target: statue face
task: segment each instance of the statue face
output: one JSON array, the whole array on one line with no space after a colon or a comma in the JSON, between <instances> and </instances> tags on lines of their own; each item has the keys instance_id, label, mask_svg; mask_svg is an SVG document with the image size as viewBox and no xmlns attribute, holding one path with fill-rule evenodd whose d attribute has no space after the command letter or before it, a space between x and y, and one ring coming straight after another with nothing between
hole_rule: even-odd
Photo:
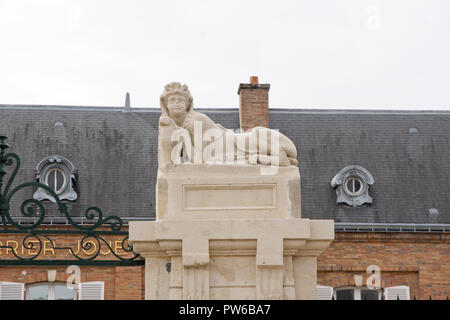
<instances>
[{"instance_id":1,"label":"statue face","mask_svg":"<svg viewBox=\"0 0 450 320\"><path fill-rule=\"evenodd\" d=\"M167 101L168 101L167 107L169 112L170 117L178 117L186 113L188 105L187 100L183 95L175 94L169 97Z\"/></svg>"}]
</instances>

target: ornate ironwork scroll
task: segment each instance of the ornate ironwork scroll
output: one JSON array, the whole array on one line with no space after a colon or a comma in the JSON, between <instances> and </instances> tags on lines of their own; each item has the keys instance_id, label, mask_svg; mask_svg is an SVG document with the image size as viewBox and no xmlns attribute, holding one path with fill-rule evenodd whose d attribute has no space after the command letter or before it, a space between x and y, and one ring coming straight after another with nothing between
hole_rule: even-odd
<instances>
[{"instance_id":1,"label":"ornate ironwork scroll","mask_svg":"<svg viewBox=\"0 0 450 320\"><path fill-rule=\"evenodd\" d=\"M84 214L87 224L77 224L69 214L67 206L63 203L53 189L46 185L38 182L29 182L23 183L11 189L14 180L20 167L20 157L14 153L5 153L9 146L5 141L8 137L0 135L0 213L1 217L0 234L9 234L19 238L23 244L21 252L14 246L0 243L0 249L5 249L17 259L0 259L0 265L13 264L22 264L26 265L41 264L51 265L66 264L91 265L95 264L104 265L139 265L144 264L144 260L136 259L140 256L133 252L132 248L128 243L128 231L123 230L123 223L121 218L115 215L104 217L100 207L88 207ZM44 189L54 197L58 210L67 221L71 228L62 230L57 228L42 228L46 213L45 207L41 201L32 198L24 200L19 208L23 217L37 217L37 220L30 224L22 224L14 220L10 212L11 200L18 191L28 187ZM71 258L62 260L48 260L40 259L43 250L66 250ZM60 235L80 237L78 251L69 245L57 246L54 237ZM124 254L117 254L107 237L123 237L120 241L120 248ZM113 256L115 260L96 259L105 249ZM6 168L15 165L7 181L3 180L7 172ZM90 255L82 254L83 251L90 251ZM24 250L28 252L28 257L22 254ZM47 249L46 244L50 245Z\"/></svg>"}]
</instances>

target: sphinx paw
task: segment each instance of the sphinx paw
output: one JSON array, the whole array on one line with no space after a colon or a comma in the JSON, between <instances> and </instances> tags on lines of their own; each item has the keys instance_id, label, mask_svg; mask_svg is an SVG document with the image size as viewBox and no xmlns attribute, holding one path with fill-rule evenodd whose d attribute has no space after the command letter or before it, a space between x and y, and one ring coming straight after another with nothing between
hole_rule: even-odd
<instances>
[{"instance_id":1,"label":"sphinx paw","mask_svg":"<svg viewBox=\"0 0 450 320\"><path fill-rule=\"evenodd\" d=\"M170 118L165 116L161 116L163 117L160 117L159 124L162 126L166 126L175 125L175 122Z\"/></svg>"}]
</instances>

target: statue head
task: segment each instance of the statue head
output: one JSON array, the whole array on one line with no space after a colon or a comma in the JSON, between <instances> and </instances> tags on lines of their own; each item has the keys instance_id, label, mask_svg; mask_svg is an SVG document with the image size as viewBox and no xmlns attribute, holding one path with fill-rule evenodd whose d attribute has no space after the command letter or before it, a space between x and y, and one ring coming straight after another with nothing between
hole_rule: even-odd
<instances>
[{"instance_id":1,"label":"statue head","mask_svg":"<svg viewBox=\"0 0 450 320\"><path fill-rule=\"evenodd\" d=\"M171 117L178 117L183 114L189 112L193 109L193 98L190 93L188 87L177 82L171 82L165 86L164 90L160 97L160 106L163 113Z\"/></svg>"}]
</instances>

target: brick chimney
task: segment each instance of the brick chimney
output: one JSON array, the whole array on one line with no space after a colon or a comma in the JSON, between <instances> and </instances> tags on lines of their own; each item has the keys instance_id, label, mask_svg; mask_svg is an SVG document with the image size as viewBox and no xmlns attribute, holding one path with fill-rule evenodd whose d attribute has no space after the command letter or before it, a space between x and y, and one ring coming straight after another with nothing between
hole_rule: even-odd
<instances>
[{"instance_id":1,"label":"brick chimney","mask_svg":"<svg viewBox=\"0 0 450 320\"><path fill-rule=\"evenodd\" d=\"M270 84L259 84L257 76L251 76L249 84L240 83L238 90L239 99L240 107L239 105L240 124L241 130L245 131L257 126L269 127L269 117L268 94L270 88Z\"/></svg>"}]
</instances>

